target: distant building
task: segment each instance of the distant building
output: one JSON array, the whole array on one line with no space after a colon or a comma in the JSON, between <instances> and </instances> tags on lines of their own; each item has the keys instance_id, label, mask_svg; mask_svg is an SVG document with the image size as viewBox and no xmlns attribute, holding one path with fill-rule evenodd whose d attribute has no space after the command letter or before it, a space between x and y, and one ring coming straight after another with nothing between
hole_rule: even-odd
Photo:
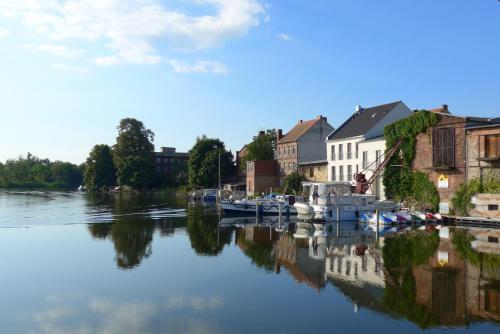
<instances>
[{"instance_id":1,"label":"distant building","mask_svg":"<svg viewBox=\"0 0 500 334\"><path fill-rule=\"evenodd\" d=\"M170 147L162 147L160 152L155 152L156 166L156 170L158 174L167 175L174 171L174 168L178 168L178 166L184 166L183 168L187 173L187 163L189 159L189 153L184 153L176 152L176 148Z\"/></svg>"},{"instance_id":2,"label":"distant building","mask_svg":"<svg viewBox=\"0 0 500 334\"><path fill-rule=\"evenodd\" d=\"M354 175L359 172L365 171L366 179L370 178L380 162L383 160L383 155L385 151L385 140L383 136L385 126L389 125L401 119L407 118L413 113L402 101L395 102L368 108L364 108L357 106L355 111L350 118L328 136L327 141L328 163L328 180L332 182L349 182L355 186ZM376 195L378 199L385 199L385 193L382 182L382 174L373 183L370 192Z\"/></svg>"},{"instance_id":3,"label":"distant building","mask_svg":"<svg viewBox=\"0 0 500 334\"><path fill-rule=\"evenodd\" d=\"M325 137L335 129L328 123L327 118L320 115L314 119L306 121L300 120L293 129L289 131L286 135L283 135L281 130L278 130L277 139L276 158L278 162L280 181L280 185L283 186L284 178L294 172L299 172L299 165L303 171L308 170L311 165L314 169L318 163L320 164L326 161L326 144Z\"/></svg>"},{"instance_id":4,"label":"distant building","mask_svg":"<svg viewBox=\"0 0 500 334\"><path fill-rule=\"evenodd\" d=\"M279 186L279 179L277 175L277 170L278 166L275 160L258 160L256 161L248 161L246 171L246 186L247 196L254 196L258 195L262 193L267 193Z\"/></svg>"}]
</instances>

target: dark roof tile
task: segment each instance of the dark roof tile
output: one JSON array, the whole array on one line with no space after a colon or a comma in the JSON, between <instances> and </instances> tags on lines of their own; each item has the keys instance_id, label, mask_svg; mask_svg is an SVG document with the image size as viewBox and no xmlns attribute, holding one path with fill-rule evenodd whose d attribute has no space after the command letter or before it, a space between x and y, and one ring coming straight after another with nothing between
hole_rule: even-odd
<instances>
[{"instance_id":1,"label":"dark roof tile","mask_svg":"<svg viewBox=\"0 0 500 334\"><path fill-rule=\"evenodd\" d=\"M376 125L379 121L383 119L387 113L396 107L401 101L399 101L390 103L373 107L361 109L361 111L355 113L345 122L331 134L329 135L328 139L333 140L354 137L363 135Z\"/></svg>"}]
</instances>

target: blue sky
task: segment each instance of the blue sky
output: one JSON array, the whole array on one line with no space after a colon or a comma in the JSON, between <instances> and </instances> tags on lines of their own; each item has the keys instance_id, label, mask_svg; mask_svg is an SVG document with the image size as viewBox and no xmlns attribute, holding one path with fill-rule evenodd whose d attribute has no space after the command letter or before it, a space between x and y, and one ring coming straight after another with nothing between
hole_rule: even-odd
<instances>
[{"instance_id":1,"label":"blue sky","mask_svg":"<svg viewBox=\"0 0 500 334\"><path fill-rule=\"evenodd\" d=\"M37 156L82 163L92 146L98 143L114 144L118 121L124 117L137 117L156 133L155 146L175 146L181 151L189 150L198 135L220 137L233 152L250 140L260 128L282 128L287 131L299 120L325 114L334 127L340 125L354 110L355 105L370 106L402 99L411 109L433 108L446 103L454 114L493 117L500 117L500 2L496 0L378 0L311 1L295 0L262 1L258 0L16 0L0 0L0 127L0 161L30 152Z\"/></svg>"}]
</instances>

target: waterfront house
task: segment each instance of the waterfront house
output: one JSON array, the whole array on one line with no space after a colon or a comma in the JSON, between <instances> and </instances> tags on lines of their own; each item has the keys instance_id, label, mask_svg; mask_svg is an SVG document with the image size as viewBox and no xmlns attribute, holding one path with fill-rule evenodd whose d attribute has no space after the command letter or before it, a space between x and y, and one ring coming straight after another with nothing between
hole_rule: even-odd
<instances>
[{"instance_id":1,"label":"waterfront house","mask_svg":"<svg viewBox=\"0 0 500 334\"><path fill-rule=\"evenodd\" d=\"M318 165L324 164L326 160L326 146L325 137L335 129L328 123L327 118L321 115L312 120L305 121L301 120L284 136L281 130L278 130L277 139L276 158L278 162L280 181L280 185L283 186L285 177L295 172L298 172L300 165L301 171L307 171L306 176L313 174L312 179L316 170L319 173Z\"/></svg>"},{"instance_id":2,"label":"waterfront house","mask_svg":"<svg viewBox=\"0 0 500 334\"><path fill-rule=\"evenodd\" d=\"M189 153L176 152L176 148L170 147L161 147L161 152L155 152L156 170L158 174L163 175L169 175L177 169L179 168L187 173L187 165L189 158Z\"/></svg>"},{"instance_id":3,"label":"waterfront house","mask_svg":"<svg viewBox=\"0 0 500 334\"><path fill-rule=\"evenodd\" d=\"M447 214L450 209L450 201L459 185L465 182L467 170L466 161L467 152L466 147L466 128L469 128L491 124L491 119L474 117L452 115L448 109L448 105L443 105L441 108L429 110L439 115L439 119L438 123L432 126L424 133L417 135L416 142L416 156L412 165L413 170L425 172L431 181L435 184L440 197L439 212Z\"/></svg>"},{"instance_id":4,"label":"waterfront house","mask_svg":"<svg viewBox=\"0 0 500 334\"><path fill-rule=\"evenodd\" d=\"M399 120L410 116L413 112L401 101L395 102L367 108L357 106L354 113L339 127L329 135L327 139L328 165L327 169L328 175L328 180L332 182L348 182L353 186L356 184L354 180L354 175L359 172L364 172L368 180L383 159L383 154L385 151L385 140L383 136L385 126L389 125ZM378 199L385 199L385 195L382 183L382 174L375 181L368 193L372 193L376 195Z\"/></svg>"}]
</instances>

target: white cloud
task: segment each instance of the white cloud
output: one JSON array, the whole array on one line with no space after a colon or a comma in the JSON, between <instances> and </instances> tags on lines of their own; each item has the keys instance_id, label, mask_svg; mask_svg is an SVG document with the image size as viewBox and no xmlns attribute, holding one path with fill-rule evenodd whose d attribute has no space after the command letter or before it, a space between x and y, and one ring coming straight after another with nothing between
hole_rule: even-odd
<instances>
[{"instance_id":1,"label":"white cloud","mask_svg":"<svg viewBox=\"0 0 500 334\"><path fill-rule=\"evenodd\" d=\"M280 33L276 35L278 38L284 41L290 41L291 39L291 38L288 34L282 33Z\"/></svg>"},{"instance_id":2,"label":"white cloud","mask_svg":"<svg viewBox=\"0 0 500 334\"><path fill-rule=\"evenodd\" d=\"M108 56L106 57L99 57L95 59L95 64L101 66L107 66L118 65L122 62L119 56Z\"/></svg>"},{"instance_id":3,"label":"white cloud","mask_svg":"<svg viewBox=\"0 0 500 334\"><path fill-rule=\"evenodd\" d=\"M10 32L9 34L9 31L0 27L0 38L6 37L9 36Z\"/></svg>"},{"instance_id":4,"label":"white cloud","mask_svg":"<svg viewBox=\"0 0 500 334\"><path fill-rule=\"evenodd\" d=\"M80 49L75 49L69 48L63 45L47 44L46 44L38 46L38 50L42 51L58 56L66 58L75 58L81 55L84 51Z\"/></svg>"},{"instance_id":5,"label":"white cloud","mask_svg":"<svg viewBox=\"0 0 500 334\"><path fill-rule=\"evenodd\" d=\"M0 15L18 19L28 28L53 41L80 39L91 41L104 40L111 51L124 62L154 64L163 60L153 42L158 41L166 42L168 48L174 50L188 50L193 51L219 46L229 40L245 35L250 28L258 26L266 18L264 8L259 0L190 0L195 5L210 5L216 11L203 15L192 15L169 9L158 0L15 0L0 0Z\"/></svg>"},{"instance_id":6,"label":"white cloud","mask_svg":"<svg viewBox=\"0 0 500 334\"><path fill-rule=\"evenodd\" d=\"M50 67L55 70L66 71L70 72L83 73L87 73L88 71L88 69L81 67L63 64L54 64Z\"/></svg>"},{"instance_id":7,"label":"white cloud","mask_svg":"<svg viewBox=\"0 0 500 334\"><path fill-rule=\"evenodd\" d=\"M185 296L173 296L168 298L166 305L166 309L173 310L187 308L196 311L212 311L218 309L222 307L224 303L222 296L218 296L209 296L205 297L201 296L191 296L193 297Z\"/></svg>"},{"instance_id":8,"label":"white cloud","mask_svg":"<svg viewBox=\"0 0 500 334\"><path fill-rule=\"evenodd\" d=\"M168 62L171 66L174 72L186 74L196 73L217 74L221 75L222 74L227 74L229 70L227 66L219 62L215 61L202 60L191 64L183 61L177 60L169 60Z\"/></svg>"}]
</instances>

